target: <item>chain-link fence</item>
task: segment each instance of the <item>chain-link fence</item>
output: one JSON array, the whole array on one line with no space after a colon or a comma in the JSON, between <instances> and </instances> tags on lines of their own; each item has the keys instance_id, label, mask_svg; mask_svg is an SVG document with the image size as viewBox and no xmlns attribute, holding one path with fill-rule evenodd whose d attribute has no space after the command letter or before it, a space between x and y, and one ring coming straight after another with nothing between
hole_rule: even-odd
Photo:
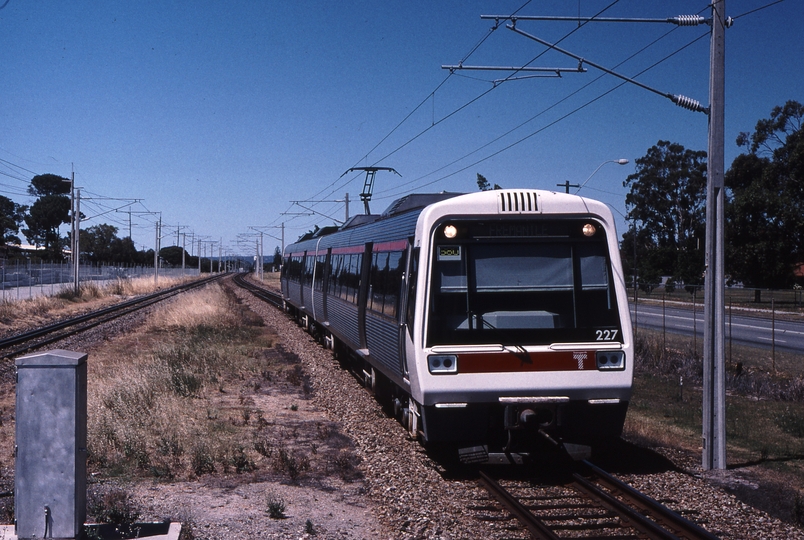
<instances>
[{"instance_id":1,"label":"chain-link fence","mask_svg":"<svg viewBox=\"0 0 804 540\"><path fill-rule=\"evenodd\" d=\"M58 295L63 289L73 287L75 282L73 264L68 262L57 263L0 260L0 289L2 289L2 301L16 301L42 295ZM99 282L154 275L154 267L137 265L81 264L79 268L79 282ZM188 276L199 276L199 268L159 268L159 276L165 277Z\"/></svg>"}]
</instances>

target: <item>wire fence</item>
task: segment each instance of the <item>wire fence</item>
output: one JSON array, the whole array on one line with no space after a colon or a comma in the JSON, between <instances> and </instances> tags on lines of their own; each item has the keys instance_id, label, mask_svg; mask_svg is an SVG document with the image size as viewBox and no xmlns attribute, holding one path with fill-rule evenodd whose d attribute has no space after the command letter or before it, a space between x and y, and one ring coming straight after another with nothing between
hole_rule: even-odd
<instances>
[{"instance_id":1,"label":"wire fence","mask_svg":"<svg viewBox=\"0 0 804 540\"><path fill-rule=\"evenodd\" d=\"M59 263L0 260L0 286L3 302L11 302L43 295L51 296L59 294L63 290L73 287L75 282L73 264L68 262ZM154 275L154 268L140 265L122 264L113 265L107 264L80 264L78 282L100 282ZM198 268L160 268L158 272L159 276L169 277L186 276L199 276Z\"/></svg>"},{"instance_id":2,"label":"wire fence","mask_svg":"<svg viewBox=\"0 0 804 540\"><path fill-rule=\"evenodd\" d=\"M804 332L804 292L801 288L781 289L758 289L738 287L730 287L725 289L725 341L727 362L746 354L755 356L749 362L763 365L772 372L790 362L788 371L804 376L804 346L794 345L796 338ZM669 290L659 286L648 290L642 287L635 291L632 287L628 289L633 328L636 336L645 331L657 333L661 340L662 348L669 346L677 347L682 344L696 356L703 354L703 340L705 320L704 309L704 296L702 288L696 287ZM753 338L748 335L749 328L755 334ZM785 360L779 365L780 353ZM746 353L746 348L759 352ZM748 322L737 317L749 317ZM739 346L741 353L736 352Z\"/></svg>"},{"instance_id":3,"label":"wire fence","mask_svg":"<svg viewBox=\"0 0 804 540\"><path fill-rule=\"evenodd\" d=\"M804 288L798 287L787 289L768 289L737 287L726 287L724 296L725 304L737 307L743 307L761 310L768 310L772 307L779 310L804 312ZM687 303L702 306L704 302L703 286L680 286L668 287L660 284L653 286L640 285L636 292L632 286L627 288L631 301L644 300L650 300Z\"/></svg>"}]
</instances>

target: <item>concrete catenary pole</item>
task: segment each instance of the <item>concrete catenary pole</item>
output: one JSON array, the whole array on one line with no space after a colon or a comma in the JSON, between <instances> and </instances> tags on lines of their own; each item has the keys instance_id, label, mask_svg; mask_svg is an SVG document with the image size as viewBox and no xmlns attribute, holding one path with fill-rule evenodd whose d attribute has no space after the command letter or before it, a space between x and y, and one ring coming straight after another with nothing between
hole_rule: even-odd
<instances>
[{"instance_id":1,"label":"concrete catenary pole","mask_svg":"<svg viewBox=\"0 0 804 540\"><path fill-rule=\"evenodd\" d=\"M725 0L714 0L712 4L712 29L710 51L710 101L707 178L706 224L705 316L704 347L703 454L702 465L705 470L726 468L725 397L725 314L724 231L724 169L725 29L732 22L725 17Z\"/></svg>"}]
</instances>

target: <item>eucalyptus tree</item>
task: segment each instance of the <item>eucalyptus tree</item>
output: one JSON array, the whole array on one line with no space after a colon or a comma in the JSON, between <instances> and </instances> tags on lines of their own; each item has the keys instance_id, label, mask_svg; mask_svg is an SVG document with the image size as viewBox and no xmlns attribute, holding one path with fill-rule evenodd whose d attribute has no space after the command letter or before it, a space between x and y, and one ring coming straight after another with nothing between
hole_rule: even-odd
<instances>
[{"instance_id":1,"label":"eucalyptus tree","mask_svg":"<svg viewBox=\"0 0 804 540\"><path fill-rule=\"evenodd\" d=\"M636 250L637 270L640 285L644 288L656 283L664 276L691 286L701 284L703 280L704 256L706 181L706 152L686 149L680 144L660 140L657 144L648 149L646 155L635 160L636 172L628 176L623 185L631 190L626 194L627 218L633 226L623 236L622 250L626 268L633 268L633 255Z\"/></svg>"},{"instance_id":2,"label":"eucalyptus tree","mask_svg":"<svg viewBox=\"0 0 804 540\"><path fill-rule=\"evenodd\" d=\"M733 280L758 288L782 288L792 286L796 280L796 271L804 262L804 146L804 135L801 128L804 115L804 106L795 101L789 101L772 109L770 118L758 120L754 133L741 133L735 142L748 150L736 158L726 174L725 181L732 194L730 203L727 207L727 266Z\"/></svg>"}]
</instances>

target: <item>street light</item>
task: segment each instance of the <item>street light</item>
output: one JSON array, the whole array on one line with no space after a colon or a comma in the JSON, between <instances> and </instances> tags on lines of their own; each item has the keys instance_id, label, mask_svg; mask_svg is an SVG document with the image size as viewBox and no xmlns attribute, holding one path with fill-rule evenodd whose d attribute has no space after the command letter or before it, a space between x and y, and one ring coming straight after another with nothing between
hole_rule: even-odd
<instances>
[{"instance_id":1,"label":"street light","mask_svg":"<svg viewBox=\"0 0 804 540\"><path fill-rule=\"evenodd\" d=\"M616 163L620 165L625 165L629 163L629 159L620 158L622 159L610 160L605 161L598 166L593 172L578 188L575 193L577 194L586 184L603 166L608 163Z\"/></svg>"}]
</instances>

